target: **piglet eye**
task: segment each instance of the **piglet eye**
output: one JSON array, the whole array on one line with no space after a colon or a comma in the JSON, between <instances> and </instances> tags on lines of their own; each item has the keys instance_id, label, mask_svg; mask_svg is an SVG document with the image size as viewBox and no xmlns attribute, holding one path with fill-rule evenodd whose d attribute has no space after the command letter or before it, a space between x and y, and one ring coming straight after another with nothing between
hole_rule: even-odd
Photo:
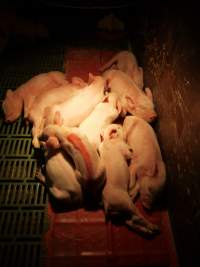
<instances>
[{"instance_id":1,"label":"piglet eye","mask_svg":"<svg viewBox=\"0 0 200 267\"><path fill-rule=\"evenodd\" d=\"M117 133L117 130L115 129L114 128L111 132L111 134L116 133Z\"/></svg>"},{"instance_id":2,"label":"piglet eye","mask_svg":"<svg viewBox=\"0 0 200 267\"><path fill-rule=\"evenodd\" d=\"M117 131L118 130L114 129L110 131L112 132L109 133L109 137L111 138L115 137L112 135L117 133Z\"/></svg>"}]
</instances>

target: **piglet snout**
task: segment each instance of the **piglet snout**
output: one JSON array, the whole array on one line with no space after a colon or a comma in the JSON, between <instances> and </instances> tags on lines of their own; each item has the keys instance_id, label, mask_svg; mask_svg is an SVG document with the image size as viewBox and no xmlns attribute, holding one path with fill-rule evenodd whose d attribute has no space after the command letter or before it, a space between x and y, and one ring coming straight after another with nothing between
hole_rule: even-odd
<instances>
[{"instance_id":1,"label":"piglet snout","mask_svg":"<svg viewBox=\"0 0 200 267\"><path fill-rule=\"evenodd\" d=\"M47 141L46 143L47 147L53 148L56 149L60 148L60 144L58 139L56 139L58 138L54 136L50 136Z\"/></svg>"},{"instance_id":2,"label":"piglet snout","mask_svg":"<svg viewBox=\"0 0 200 267\"><path fill-rule=\"evenodd\" d=\"M157 114L156 113L152 114L152 115L148 117L148 121L151 122L152 122L157 118Z\"/></svg>"}]
</instances>

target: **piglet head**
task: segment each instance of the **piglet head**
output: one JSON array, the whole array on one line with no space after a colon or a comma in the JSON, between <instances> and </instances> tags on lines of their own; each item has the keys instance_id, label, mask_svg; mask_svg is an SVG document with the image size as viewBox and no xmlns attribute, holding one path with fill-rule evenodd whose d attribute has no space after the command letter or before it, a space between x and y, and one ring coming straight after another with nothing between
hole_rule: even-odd
<instances>
[{"instance_id":1,"label":"piglet head","mask_svg":"<svg viewBox=\"0 0 200 267\"><path fill-rule=\"evenodd\" d=\"M109 93L107 93L103 100L103 103L110 103L112 107L114 107L118 112L118 114L122 113L122 107L121 103L119 99L117 99L117 95L115 93L111 92Z\"/></svg>"},{"instance_id":2,"label":"piglet head","mask_svg":"<svg viewBox=\"0 0 200 267\"><path fill-rule=\"evenodd\" d=\"M44 134L40 136L39 139L41 146L46 149L50 150L54 149L58 149L60 148L60 144L58 139L56 138L58 137L52 136L48 136Z\"/></svg>"},{"instance_id":3,"label":"piglet head","mask_svg":"<svg viewBox=\"0 0 200 267\"><path fill-rule=\"evenodd\" d=\"M58 138L54 136L50 136L47 141L46 144L47 147L51 148L56 149L60 148L60 144L58 139L56 139Z\"/></svg>"},{"instance_id":4,"label":"piglet head","mask_svg":"<svg viewBox=\"0 0 200 267\"><path fill-rule=\"evenodd\" d=\"M148 122L152 122L156 119L157 115L154 109L153 103L150 101L146 99L144 99L135 107L134 114L135 115L136 115L141 118Z\"/></svg>"},{"instance_id":5,"label":"piglet head","mask_svg":"<svg viewBox=\"0 0 200 267\"><path fill-rule=\"evenodd\" d=\"M55 148L55 149L60 147L59 141L58 140L56 136L57 131L61 128L57 125L49 125L44 128L42 133L39 137L40 144L45 148Z\"/></svg>"},{"instance_id":6,"label":"piglet head","mask_svg":"<svg viewBox=\"0 0 200 267\"><path fill-rule=\"evenodd\" d=\"M95 76L91 73L89 73L88 76L88 85L89 85L95 80Z\"/></svg>"},{"instance_id":7,"label":"piglet head","mask_svg":"<svg viewBox=\"0 0 200 267\"><path fill-rule=\"evenodd\" d=\"M22 98L15 94L16 93L9 89L7 91L5 100L3 102L2 106L5 116L5 120L8 122L12 122L16 120L21 114L23 107L23 102Z\"/></svg>"},{"instance_id":8,"label":"piglet head","mask_svg":"<svg viewBox=\"0 0 200 267\"><path fill-rule=\"evenodd\" d=\"M147 90L148 94L148 95L144 93L140 94L137 98L133 99L131 97L127 96L126 95L127 105L127 110L130 114L135 115L143 119L148 122L151 122L155 120L157 116L157 115L154 109L154 105L152 99L152 95L149 90L151 89Z\"/></svg>"},{"instance_id":9,"label":"piglet head","mask_svg":"<svg viewBox=\"0 0 200 267\"><path fill-rule=\"evenodd\" d=\"M107 140L117 138L123 138L123 129L121 125L119 124L111 124L109 125L102 130L101 137L103 140Z\"/></svg>"}]
</instances>

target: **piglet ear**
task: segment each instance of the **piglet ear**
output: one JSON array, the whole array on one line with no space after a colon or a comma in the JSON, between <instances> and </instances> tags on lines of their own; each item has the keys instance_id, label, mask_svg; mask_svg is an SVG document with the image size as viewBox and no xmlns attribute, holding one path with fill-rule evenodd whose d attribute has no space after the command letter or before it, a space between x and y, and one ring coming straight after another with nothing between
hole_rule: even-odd
<instances>
[{"instance_id":1,"label":"piglet ear","mask_svg":"<svg viewBox=\"0 0 200 267\"><path fill-rule=\"evenodd\" d=\"M129 97L131 96L126 96L127 104L128 109L133 109L135 107L135 103L133 99L134 98Z\"/></svg>"},{"instance_id":2,"label":"piglet ear","mask_svg":"<svg viewBox=\"0 0 200 267\"><path fill-rule=\"evenodd\" d=\"M9 97L13 95L14 94L12 90L10 89L8 89L6 93L6 97Z\"/></svg>"},{"instance_id":3,"label":"piglet ear","mask_svg":"<svg viewBox=\"0 0 200 267\"><path fill-rule=\"evenodd\" d=\"M123 112L121 111L123 111L121 103L118 99L116 102L116 108L119 114L123 114ZM125 116L125 115L124 114L124 116Z\"/></svg>"},{"instance_id":4,"label":"piglet ear","mask_svg":"<svg viewBox=\"0 0 200 267\"><path fill-rule=\"evenodd\" d=\"M153 101L153 96L151 91L150 88L146 87L148 88L145 88L145 92L148 98L152 101Z\"/></svg>"},{"instance_id":5,"label":"piglet ear","mask_svg":"<svg viewBox=\"0 0 200 267\"><path fill-rule=\"evenodd\" d=\"M71 80L72 80L72 84L75 85L82 87L85 87L87 85L82 78L75 76L73 76Z\"/></svg>"},{"instance_id":6,"label":"piglet ear","mask_svg":"<svg viewBox=\"0 0 200 267\"><path fill-rule=\"evenodd\" d=\"M91 73L89 73L88 82L88 84L91 84L94 80L95 78L93 74Z\"/></svg>"},{"instance_id":7,"label":"piglet ear","mask_svg":"<svg viewBox=\"0 0 200 267\"><path fill-rule=\"evenodd\" d=\"M123 134L125 141L127 138L127 137L131 130L133 125L132 119L135 117L131 115L129 115L125 117L123 124Z\"/></svg>"}]
</instances>

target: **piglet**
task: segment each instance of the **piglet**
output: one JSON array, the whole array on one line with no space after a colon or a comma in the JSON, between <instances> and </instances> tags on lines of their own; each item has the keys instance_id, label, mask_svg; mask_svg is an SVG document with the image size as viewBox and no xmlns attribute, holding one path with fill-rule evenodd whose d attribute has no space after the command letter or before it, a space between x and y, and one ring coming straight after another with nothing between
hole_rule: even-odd
<instances>
[{"instance_id":1,"label":"piglet","mask_svg":"<svg viewBox=\"0 0 200 267\"><path fill-rule=\"evenodd\" d=\"M77 94L78 90L76 89L80 89L82 85L78 84L68 83L68 84L59 88L52 88L52 89L45 92L38 96L35 100L29 111L27 119L31 122L33 123L32 131L33 139L32 143L35 148L39 148L40 146L39 139L38 141L38 136L41 134L45 124L46 116L48 116L48 111L47 113L48 107L49 107L55 104L58 104L63 102Z\"/></svg>"},{"instance_id":2,"label":"piglet","mask_svg":"<svg viewBox=\"0 0 200 267\"><path fill-rule=\"evenodd\" d=\"M136 84L140 89L143 89L143 71L142 67L139 67L135 56L132 52L128 51L121 51L115 55L106 63L100 68L100 71L103 72L110 68L111 67L122 71L128 75Z\"/></svg>"},{"instance_id":3,"label":"piglet","mask_svg":"<svg viewBox=\"0 0 200 267\"><path fill-rule=\"evenodd\" d=\"M46 153L46 158L45 175L43 175L41 171L37 174L37 178L42 182L46 184L50 193L57 199L63 202L69 206L74 206L78 205L79 207L82 202L82 191L80 183L78 182L80 175L78 171L74 169L72 164L70 164L70 159L68 155L63 151L59 148L55 149L55 145L56 141L55 140L53 145L53 139L49 140L45 143Z\"/></svg>"},{"instance_id":4,"label":"piglet","mask_svg":"<svg viewBox=\"0 0 200 267\"><path fill-rule=\"evenodd\" d=\"M79 129L82 133L86 135L91 144L93 144L96 149L97 149L100 144L101 140L100 134L103 128L105 127L114 121L119 115L120 111L120 107L117 101L116 95L114 93L110 93L106 96L105 96L104 100L98 104L96 106L94 109L86 119L80 124Z\"/></svg>"},{"instance_id":5,"label":"piglet","mask_svg":"<svg viewBox=\"0 0 200 267\"><path fill-rule=\"evenodd\" d=\"M72 159L74 163L76 170L81 174L82 184L86 184L91 182L97 182L97 184L103 184L105 179L104 174L104 168L102 165L101 160L97 151L88 140L86 136L82 134L78 128L72 128L63 126L55 125L50 125L45 127L41 136L40 139L46 137L52 137L57 138L58 142L55 144L55 148L61 147Z\"/></svg>"},{"instance_id":6,"label":"piglet","mask_svg":"<svg viewBox=\"0 0 200 267\"><path fill-rule=\"evenodd\" d=\"M45 125L49 125L50 124L55 123L55 120L59 121L60 125L62 124L70 127L77 126L90 114L97 104L103 100L105 88L104 90L104 79L99 76L94 76L91 74L89 74L89 85L78 91L78 93L69 99L62 103L49 108Z\"/></svg>"},{"instance_id":7,"label":"piglet","mask_svg":"<svg viewBox=\"0 0 200 267\"><path fill-rule=\"evenodd\" d=\"M135 116L127 116L124 121L123 125L124 133L124 137L129 145L134 151L130 166L131 179L130 186L130 194L134 200L134 198L139 192L141 201L144 207L148 209L152 208L154 203L159 195L162 191L164 187L166 180L166 176L165 165L162 159L160 148L154 131L153 129L147 122L140 118Z\"/></svg>"},{"instance_id":8,"label":"piglet","mask_svg":"<svg viewBox=\"0 0 200 267\"><path fill-rule=\"evenodd\" d=\"M128 75L120 70L108 70L102 75L105 79L108 88L111 92L115 92L117 95L122 107L122 114L125 116L128 111L131 115L136 115L140 117L149 122L152 122L156 117L157 116L155 111L154 108L153 98L151 90L149 88L145 88L145 91L141 90L131 79Z\"/></svg>"},{"instance_id":9,"label":"piglet","mask_svg":"<svg viewBox=\"0 0 200 267\"><path fill-rule=\"evenodd\" d=\"M123 137L123 133L122 126L118 124L112 124L107 126L102 133L102 137L103 141L99 148L101 158L105 167L106 173L106 183L102 193L104 206L106 217L118 214L125 215L125 225L134 230L144 233L152 235L158 232L158 227L150 222L145 218L142 215L133 203L128 193L128 189L130 178L130 174L127 162L127 159L131 159L133 155L131 147L124 142Z\"/></svg>"},{"instance_id":10,"label":"piglet","mask_svg":"<svg viewBox=\"0 0 200 267\"><path fill-rule=\"evenodd\" d=\"M27 118L28 112L34 101L37 96L53 88L60 87L60 86L68 84L68 82L65 77L65 76L62 72L56 71L50 71L52 72L44 73L35 76L29 80L25 83L21 85L14 91L8 89L6 93L6 96L4 100L2 105L5 116L5 120L8 122L12 122L19 118L19 117L24 109L24 117Z\"/></svg>"}]
</instances>

